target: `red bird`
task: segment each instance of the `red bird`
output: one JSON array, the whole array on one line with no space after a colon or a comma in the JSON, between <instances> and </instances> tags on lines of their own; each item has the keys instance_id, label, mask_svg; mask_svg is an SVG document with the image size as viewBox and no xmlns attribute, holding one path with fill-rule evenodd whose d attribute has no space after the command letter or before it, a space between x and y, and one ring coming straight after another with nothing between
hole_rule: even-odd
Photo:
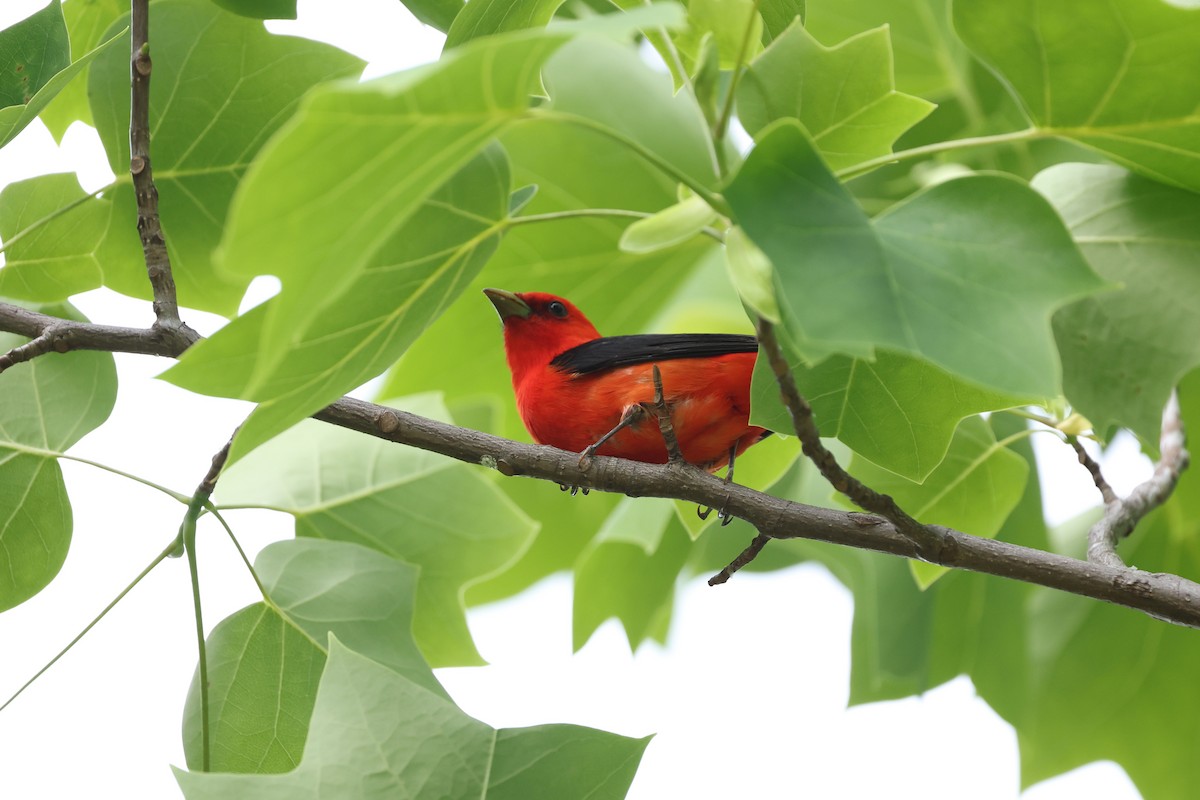
<instances>
[{"instance_id":1,"label":"red bird","mask_svg":"<svg viewBox=\"0 0 1200 800\"><path fill-rule=\"evenodd\" d=\"M654 403L653 368L657 364L672 422L684 460L711 472L720 468L771 432L749 424L751 377L758 349L754 336L722 334L661 334L602 337L593 325L570 301L543 292L516 293L490 288L483 290L498 311L504 326L505 349L522 422L536 442L574 451L584 451L600 442L594 453L653 463L665 463L669 456L655 416L638 412Z\"/></svg>"}]
</instances>

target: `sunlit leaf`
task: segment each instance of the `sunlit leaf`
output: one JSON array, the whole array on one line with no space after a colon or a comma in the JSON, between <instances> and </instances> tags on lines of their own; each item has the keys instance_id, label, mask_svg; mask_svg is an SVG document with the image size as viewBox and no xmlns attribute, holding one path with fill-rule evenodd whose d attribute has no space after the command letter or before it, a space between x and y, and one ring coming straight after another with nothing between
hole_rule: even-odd
<instances>
[{"instance_id":1,"label":"sunlit leaf","mask_svg":"<svg viewBox=\"0 0 1200 800\"><path fill-rule=\"evenodd\" d=\"M454 19L447 32L445 46L447 50L479 37L510 31L545 27L564 0L470 0L463 9Z\"/></svg>"},{"instance_id":2,"label":"sunlit leaf","mask_svg":"<svg viewBox=\"0 0 1200 800\"><path fill-rule=\"evenodd\" d=\"M70 40L72 62L77 62L101 44L103 35L118 18L129 11L129 3L119 0L72 0L62 4L62 10ZM56 140L60 142L68 127L77 120L92 125L92 117L87 95L87 81L81 80L69 82L47 107L42 110L40 117Z\"/></svg>"}]
</instances>

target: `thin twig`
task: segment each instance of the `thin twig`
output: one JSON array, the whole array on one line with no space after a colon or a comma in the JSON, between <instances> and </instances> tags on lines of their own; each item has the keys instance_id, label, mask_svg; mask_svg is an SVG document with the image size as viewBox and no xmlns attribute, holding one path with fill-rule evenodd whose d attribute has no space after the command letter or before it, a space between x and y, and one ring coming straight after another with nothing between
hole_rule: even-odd
<instances>
[{"instance_id":1,"label":"thin twig","mask_svg":"<svg viewBox=\"0 0 1200 800\"><path fill-rule=\"evenodd\" d=\"M1151 478L1140 484L1123 500L1115 499L1107 504L1104 515L1089 531L1087 561L1117 568L1126 566L1116 551L1117 543L1132 532L1141 519L1168 499L1191 458L1185 447L1185 433L1177 393L1173 390L1163 411L1160 445L1160 456Z\"/></svg>"},{"instance_id":2,"label":"thin twig","mask_svg":"<svg viewBox=\"0 0 1200 800\"><path fill-rule=\"evenodd\" d=\"M797 388L789 366L776 337L771 322L758 318L758 337L760 346L765 353L779 385L783 402L789 413L805 454L833 487L863 509L884 517L913 542L922 559L935 563L942 557L939 552L948 542L934 527L922 525L901 509L889 495L876 492L857 480L838 464L835 457L822 443L814 419L812 409Z\"/></svg>"},{"instance_id":3,"label":"thin twig","mask_svg":"<svg viewBox=\"0 0 1200 800\"><path fill-rule=\"evenodd\" d=\"M921 557L914 542L889 521L878 516L807 506L723 481L700 470L680 470L677 466L649 464L601 456L584 470L577 454L546 446L521 443L440 422L346 396L312 416L320 421L493 469L506 476L522 476L628 495L672 498L707 506L721 505L772 539L805 538L909 558ZM1200 628L1200 585L1175 575L1107 566L997 540L990 540L938 526L930 526L945 542L933 554L940 565L1014 579L1125 606L1175 624ZM158 338L155 331L140 331L74 323L93 349L171 356L183 351L170 341ZM35 336L58 320L0 302L0 330ZM117 332L105 345L108 330Z\"/></svg>"},{"instance_id":4,"label":"thin twig","mask_svg":"<svg viewBox=\"0 0 1200 800\"><path fill-rule=\"evenodd\" d=\"M175 284L158 210L158 192L153 180L150 152L150 133L149 126L151 61L148 37L149 27L149 0L131 0L131 106L130 129L130 168L137 204L137 225L142 245L148 275L153 291L153 306L156 317L155 326L174 330L188 327L180 319Z\"/></svg>"},{"instance_id":5,"label":"thin twig","mask_svg":"<svg viewBox=\"0 0 1200 800\"><path fill-rule=\"evenodd\" d=\"M1100 466L1087 452L1077 436L1069 435L1066 439L1076 452L1078 460L1089 472L1095 485L1100 492L1106 506L1119 501L1116 494L1103 475Z\"/></svg>"},{"instance_id":6,"label":"thin twig","mask_svg":"<svg viewBox=\"0 0 1200 800\"><path fill-rule=\"evenodd\" d=\"M727 582L733 574L754 560L772 537L766 534L760 533L752 541L750 545L746 548L732 561L716 575L708 580L708 586L715 586Z\"/></svg>"},{"instance_id":7,"label":"thin twig","mask_svg":"<svg viewBox=\"0 0 1200 800\"><path fill-rule=\"evenodd\" d=\"M52 331L48 331L26 343L15 347L0 356L0 373L17 364L29 361L50 351L54 345L54 336Z\"/></svg>"},{"instance_id":8,"label":"thin twig","mask_svg":"<svg viewBox=\"0 0 1200 800\"><path fill-rule=\"evenodd\" d=\"M208 670L196 547L196 535L197 521L202 509L209 505L209 499L216 486L217 480L227 460L233 437L213 457L209 470L198 486L190 502L180 529L180 538L187 555L193 595L194 613L199 659L199 677L201 716L201 769L206 772L210 770L210 732Z\"/></svg>"},{"instance_id":9,"label":"thin twig","mask_svg":"<svg viewBox=\"0 0 1200 800\"><path fill-rule=\"evenodd\" d=\"M667 449L668 456L670 463L681 463L685 461L671 420L670 409L665 400L661 375L659 367L656 363L652 368L652 375L655 392L654 397L654 412Z\"/></svg>"}]
</instances>

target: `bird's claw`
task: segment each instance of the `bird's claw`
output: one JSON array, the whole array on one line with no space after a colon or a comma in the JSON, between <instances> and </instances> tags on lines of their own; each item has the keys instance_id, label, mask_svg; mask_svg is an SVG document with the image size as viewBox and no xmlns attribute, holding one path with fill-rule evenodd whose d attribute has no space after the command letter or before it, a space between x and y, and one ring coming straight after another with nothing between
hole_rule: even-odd
<instances>
[{"instance_id":1,"label":"bird's claw","mask_svg":"<svg viewBox=\"0 0 1200 800\"><path fill-rule=\"evenodd\" d=\"M722 527L727 525L733 520L733 515L723 508L718 511L718 519ZM697 506L697 515L702 520L707 520L714 509L710 506L701 507Z\"/></svg>"},{"instance_id":2,"label":"bird's claw","mask_svg":"<svg viewBox=\"0 0 1200 800\"><path fill-rule=\"evenodd\" d=\"M571 485L563 483L558 484L560 491L569 492L572 497L576 496L580 491L585 496L589 495L590 489L587 487L583 487L576 485Z\"/></svg>"},{"instance_id":3,"label":"bird's claw","mask_svg":"<svg viewBox=\"0 0 1200 800\"><path fill-rule=\"evenodd\" d=\"M582 471L587 471L593 462L594 448L590 447L581 452L578 463L579 469Z\"/></svg>"}]
</instances>

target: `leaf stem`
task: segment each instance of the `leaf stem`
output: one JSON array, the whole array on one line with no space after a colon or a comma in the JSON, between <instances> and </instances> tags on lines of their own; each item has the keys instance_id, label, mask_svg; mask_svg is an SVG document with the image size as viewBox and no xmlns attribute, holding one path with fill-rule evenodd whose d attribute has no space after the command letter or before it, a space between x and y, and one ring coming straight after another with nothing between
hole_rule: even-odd
<instances>
[{"instance_id":1,"label":"leaf stem","mask_svg":"<svg viewBox=\"0 0 1200 800\"><path fill-rule=\"evenodd\" d=\"M594 131L628 148L665 174L686 186L707 203L717 212L727 217L732 216L732 210L721 195L714 192L637 141L616 130L589 118L561 111L535 109L530 112L534 117L558 120Z\"/></svg>"},{"instance_id":2,"label":"leaf stem","mask_svg":"<svg viewBox=\"0 0 1200 800\"><path fill-rule=\"evenodd\" d=\"M210 769L210 731L207 662L196 549L196 533L197 521L200 511L207 499L198 493L190 502L180 529L179 537L182 541L187 557L193 598L195 623L199 658L199 674L201 717L202 770L207 773Z\"/></svg>"},{"instance_id":3,"label":"leaf stem","mask_svg":"<svg viewBox=\"0 0 1200 800\"><path fill-rule=\"evenodd\" d=\"M94 627L136 586L156 567L179 547L180 540L178 536L163 550L109 603L62 649L7 700L0 707L0 711L4 710L70 650Z\"/></svg>"},{"instance_id":4,"label":"leaf stem","mask_svg":"<svg viewBox=\"0 0 1200 800\"><path fill-rule=\"evenodd\" d=\"M644 219L654 216L654 213L625 209L599 208L585 208L583 209L573 209L512 217L507 220L507 226L511 227L525 224L545 222L576 218L601 217L613 217L637 219ZM724 242L724 235L718 230L708 226L701 228L699 232L719 242Z\"/></svg>"},{"instance_id":5,"label":"leaf stem","mask_svg":"<svg viewBox=\"0 0 1200 800\"><path fill-rule=\"evenodd\" d=\"M32 447L13 442L2 442L0 446L0 451L9 450L34 456L71 461L93 467L130 480L156 490L186 505L190 499L187 495L182 494L149 480L102 463L54 450Z\"/></svg>"},{"instance_id":6,"label":"leaf stem","mask_svg":"<svg viewBox=\"0 0 1200 800\"><path fill-rule=\"evenodd\" d=\"M722 148L732 114L737 87L745 68L745 59L748 52L755 19L758 13L760 0L753 0L753 2L744 31L722 111L712 135L719 152Z\"/></svg>"},{"instance_id":7,"label":"leaf stem","mask_svg":"<svg viewBox=\"0 0 1200 800\"><path fill-rule=\"evenodd\" d=\"M1026 141L1048 137L1050 133L1035 127L1004 133L949 140L900 151L864 161L837 171L836 176L843 179L854 178L876 168L911 159L953 150Z\"/></svg>"}]
</instances>

